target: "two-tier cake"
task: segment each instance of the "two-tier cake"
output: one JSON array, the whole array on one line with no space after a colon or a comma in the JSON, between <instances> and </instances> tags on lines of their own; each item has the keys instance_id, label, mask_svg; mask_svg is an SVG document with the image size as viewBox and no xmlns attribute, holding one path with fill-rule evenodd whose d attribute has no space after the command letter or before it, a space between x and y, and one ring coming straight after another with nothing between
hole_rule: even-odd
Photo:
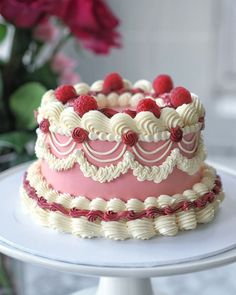
<instances>
[{"instance_id":1,"label":"two-tier cake","mask_svg":"<svg viewBox=\"0 0 236 295\"><path fill-rule=\"evenodd\" d=\"M207 223L212 220L224 196L220 179L217 175L215 169L204 163L206 155L201 133L204 128L205 110L198 97L182 87L173 87L172 79L167 75L160 75L151 83L143 79L133 84L116 73L111 73L104 80L96 81L90 86L84 83L73 85L64 85L45 93L40 106L36 112L36 118L39 125L35 150L38 160L31 165L26 173L21 191L21 197L24 208L36 221L45 226L85 238L102 237L119 240L130 238L149 239L156 235L174 236L180 230L195 229L198 223Z\"/></svg>"}]
</instances>

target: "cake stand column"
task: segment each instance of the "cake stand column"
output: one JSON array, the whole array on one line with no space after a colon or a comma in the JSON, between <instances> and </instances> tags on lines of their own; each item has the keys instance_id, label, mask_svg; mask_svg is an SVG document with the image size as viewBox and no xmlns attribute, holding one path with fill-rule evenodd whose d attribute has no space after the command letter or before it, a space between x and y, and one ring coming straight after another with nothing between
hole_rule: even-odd
<instances>
[{"instance_id":1,"label":"cake stand column","mask_svg":"<svg viewBox=\"0 0 236 295\"><path fill-rule=\"evenodd\" d=\"M149 278L135 278L129 277L131 278L113 277L100 277L99 283L97 289L96 287L82 290L69 295L162 295L166 294L158 291L154 292L152 288L151 279Z\"/></svg>"},{"instance_id":2,"label":"cake stand column","mask_svg":"<svg viewBox=\"0 0 236 295\"><path fill-rule=\"evenodd\" d=\"M142 295L154 295L154 293L152 289L151 282L150 278L121 278L115 277L117 278L109 277L101 277L99 283L96 295Z\"/></svg>"}]
</instances>

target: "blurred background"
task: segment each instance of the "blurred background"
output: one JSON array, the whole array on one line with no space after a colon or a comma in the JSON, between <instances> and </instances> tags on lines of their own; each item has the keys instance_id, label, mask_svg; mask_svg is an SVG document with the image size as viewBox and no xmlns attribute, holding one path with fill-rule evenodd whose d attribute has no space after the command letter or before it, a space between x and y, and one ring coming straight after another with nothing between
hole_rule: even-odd
<instances>
[{"instance_id":1,"label":"blurred background","mask_svg":"<svg viewBox=\"0 0 236 295\"><path fill-rule=\"evenodd\" d=\"M3 170L34 157L35 124L32 114L39 103L42 93L48 88L54 88L61 83L75 83L79 80L91 83L95 80L102 79L107 73L115 71L133 82L139 79L153 80L160 72L171 75L176 85L182 85L199 96L206 106L207 114L205 137L210 160L236 169L236 42L234 38L236 34L236 0L181 0L177 1L171 0L162 1L158 0L137 1L133 0L86 1L80 0L66 1L75 7L75 12L70 11L69 6L61 10L52 6L40 14L35 13L43 0L34 1L0 0L0 120L0 169ZM62 274L12 260L2 256L2 271L0 277L0 283L3 287L1 294L21 294L28 295L67 294L77 289L96 284L96 279L78 277ZM172 294L197 294L201 291L201 295L236 294L236 284L234 277L236 266L231 265L223 268L177 277L155 279L153 283L162 286ZM25 5L21 11L23 15L8 9L9 2L12 6ZM71 18L81 19L77 27ZM51 15L51 18L42 19L42 14ZM92 4L93 10L87 7L86 3ZM29 8L33 12L29 18ZM99 11L103 13L99 17Z\"/></svg>"}]
</instances>

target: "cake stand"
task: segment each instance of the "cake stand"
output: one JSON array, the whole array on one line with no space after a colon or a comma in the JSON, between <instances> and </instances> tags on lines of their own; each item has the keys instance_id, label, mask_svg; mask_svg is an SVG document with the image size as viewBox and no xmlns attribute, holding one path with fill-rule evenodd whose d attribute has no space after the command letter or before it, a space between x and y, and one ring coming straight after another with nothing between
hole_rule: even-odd
<instances>
[{"instance_id":1,"label":"cake stand","mask_svg":"<svg viewBox=\"0 0 236 295\"><path fill-rule=\"evenodd\" d=\"M73 273L100 277L100 282L97 289L88 289L73 294L80 295L144 295L161 294L153 291L151 285L150 277L167 276L188 273L207 269L234 262L236 258L236 236L235 232L236 224L236 199L234 193L234 189L236 181L236 172L214 165L217 169L222 178L226 197L214 221L208 225L200 225L195 231L183 232L174 237L157 237L147 241L134 240L120 241L114 241L102 239L82 239L38 226L29 216L23 214L20 205L18 189L22 181L23 174L29 163L9 170L0 175L0 196L1 200L0 215L0 251L4 254L23 261L38 264L61 271Z\"/></svg>"}]
</instances>

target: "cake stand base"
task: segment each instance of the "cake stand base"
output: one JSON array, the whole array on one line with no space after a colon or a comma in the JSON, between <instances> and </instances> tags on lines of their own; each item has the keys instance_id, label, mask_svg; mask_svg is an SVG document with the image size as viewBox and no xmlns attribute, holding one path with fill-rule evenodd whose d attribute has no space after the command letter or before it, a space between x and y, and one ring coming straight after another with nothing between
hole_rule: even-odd
<instances>
[{"instance_id":1,"label":"cake stand base","mask_svg":"<svg viewBox=\"0 0 236 295\"><path fill-rule=\"evenodd\" d=\"M162 295L164 294L159 292L157 293L153 291L150 278L123 278L105 277L101 277L99 283L98 288L91 288L79 291L72 294L70 295L126 295L158 295Z\"/></svg>"}]
</instances>

